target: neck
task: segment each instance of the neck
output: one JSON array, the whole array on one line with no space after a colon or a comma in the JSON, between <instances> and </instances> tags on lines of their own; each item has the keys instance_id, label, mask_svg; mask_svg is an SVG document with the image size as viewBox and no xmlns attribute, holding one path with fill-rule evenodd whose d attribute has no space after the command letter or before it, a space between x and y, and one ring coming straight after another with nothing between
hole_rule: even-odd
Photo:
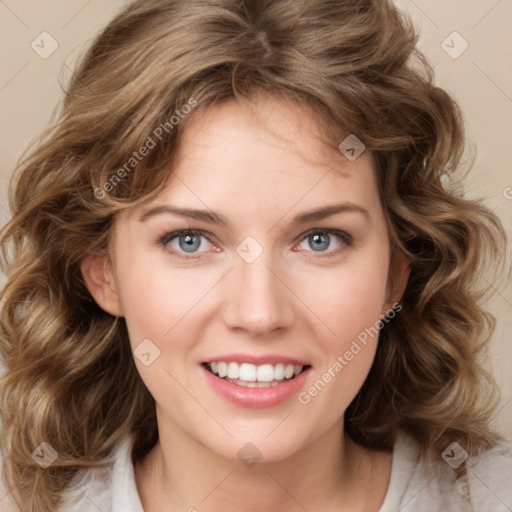
<instances>
[{"instance_id":1,"label":"neck","mask_svg":"<svg viewBox=\"0 0 512 512\"><path fill-rule=\"evenodd\" d=\"M196 441L174 424L159 424L160 439L153 449L135 469L137 485L145 512L180 510L193 512L205 509L214 512L277 510L283 512L301 510L349 510L377 510L384 498L387 489L391 464L388 453L386 460L356 445L345 436L342 421L331 429L284 460L270 461L263 455L262 460L250 466L236 459L222 457ZM381 481L383 473L385 478L380 490L376 488L376 482ZM370 481L373 494L367 492Z\"/></svg>"}]
</instances>

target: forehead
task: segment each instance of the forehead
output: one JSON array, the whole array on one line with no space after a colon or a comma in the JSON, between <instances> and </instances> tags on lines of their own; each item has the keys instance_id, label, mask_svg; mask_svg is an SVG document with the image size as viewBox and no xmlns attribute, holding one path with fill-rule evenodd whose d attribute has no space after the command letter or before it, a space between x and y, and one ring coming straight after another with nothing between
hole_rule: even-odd
<instances>
[{"instance_id":1,"label":"forehead","mask_svg":"<svg viewBox=\"0 0 512 512\"><path fill-rule=\"evenodd\" d=\"M223 156L237 156L247 162L253 160L265 160L268 152L274 157L279 153L286 154L287 158L286 162L282 162L284 169L291 167L288 161L315 166L337 165L340 171L348 171L347 160L337 149L336 145L321 140L325 129L318 116L310 107L295 102L287 101L270 96L266 96L255 101L247 101L242 104L233 99L205 108L194 113L184 133L177 163L183 167L194 159L204 157L206 152L219 158ZM280 162L274 162L273 169L278 168ZM241 149L236 155L236 145ZM265 146L266 153L259 152Z\"/></svg>"},{"instance_id":2,"label":"forehead","mask_svg":"<svg viewBox=\"0 0 512 512\"><path fill-rule=\"evenodd\" d=\"M297 104L270 98L255 104L244 104L231 100L194 113L183 134L177 158L166 187L149 205L168 200L183 207L206 208L223 211L234 216L241 210L258 213L271 207L275 214L291 209L300 202L300 208L305 209L347 201L358 202L373 208L379 201L371 155L364 153L352 162L334 148L321 141L321 128L310 110Z\"/></svg>"}]
</instances>

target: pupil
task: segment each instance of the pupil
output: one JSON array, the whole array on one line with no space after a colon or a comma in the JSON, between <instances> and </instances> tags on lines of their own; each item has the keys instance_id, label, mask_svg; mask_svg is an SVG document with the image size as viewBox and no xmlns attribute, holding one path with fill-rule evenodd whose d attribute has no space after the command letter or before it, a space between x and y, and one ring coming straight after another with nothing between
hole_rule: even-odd
<instances>
[{"instance_id":1,"label":"pupil","mask_svg":"<svg viewBox=\"0 0 512 512\"><path fill-rule=\"evenodd\" d=\"M187 252L193 252L199 248L200 242L198 242L198 237L195 235L183 235L180 239L180 248L186 251ZM182 241L184 241L184 244L182 244ZM196 239L194 243L194 238Z\"/></svg>"},{"instance_id":2,"label":"pupil","mask_svg":"<svg viewBox=\"0 0 512 512\"><path fill-rule=\"evenodd\" d=\"M329 236L326 234L313 234L315 235L311 235L310 240L312 239L313 243L313 249L316 250L323 250L328 248L329 244Z\"/></svg>"}]
</instances>

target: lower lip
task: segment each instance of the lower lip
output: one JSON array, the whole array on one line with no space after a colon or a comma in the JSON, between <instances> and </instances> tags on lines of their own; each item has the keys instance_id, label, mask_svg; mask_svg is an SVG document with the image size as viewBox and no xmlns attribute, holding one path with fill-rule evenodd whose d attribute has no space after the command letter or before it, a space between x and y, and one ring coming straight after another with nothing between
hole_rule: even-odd
<instances>
[{"instance_id":1,"label":"lower lip","mask_svg":"<svg viewBox=\"0 0 512 512\"><path fill-rule=\"evenodd\" d=\"M304 383L311 366L296 377L276 386L271 386L263 388L251 388L237 385L216 376L201 365L201 368L209 385L222 397L235 404L243 407L262 408L275 406L285 401L295 394L299 392Z\"/></svg>"}]
</instances>

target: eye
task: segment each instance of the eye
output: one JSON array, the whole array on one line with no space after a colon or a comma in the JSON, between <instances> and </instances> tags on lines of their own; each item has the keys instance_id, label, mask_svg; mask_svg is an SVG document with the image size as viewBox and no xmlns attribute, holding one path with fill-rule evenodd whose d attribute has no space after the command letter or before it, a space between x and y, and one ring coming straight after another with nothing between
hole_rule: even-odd
<instances>
[{"instance_id":1,"label":"eye","mask_svg":"<svg viewBox=\"0 0 512 512\"><path fill-rule=\"evenodd\" d=\"M166 235L160 239L160 243L174 253L185 258L194 257L194 255L203 253L208 251L207 245L211 243L208 237L204 232L193 230L182 230L166 234ZM201 249L205 249L205 245L207 250L198 250ZM193 256L187 256L189 254Z\"/></svg>"},{"instance_id":2,"label":"eye","mask_svg":"<svg viewBox=\"0 0 512 512\"><path fill-rule=\"evenodd\" d=\"M344 246L350 246L353 241L352 237L347 233L341 231L329 229L315 229L303 235L302 241L298 249L300 251L305 251L321 253L326 256L331 256L336 255L343 250Z\"/></svg>"},{"instance_id":3,"label":"eye","mask_svg":"<svg viewBox=\"0 0 512 512\"><path fill-rule=\"evenodd\" d=\"M169 233L163 236L159 241L168 251L182 258L187 259L198 258L209 250L208 245L213 245L208 234L200 230L187 229ZM346 247L352 245L354 239L347 233L342 231L330 229L315 229L303 235L297 250L300 251L317 253L327 257L337 255Z\"/></svg>"}]
</instances>

